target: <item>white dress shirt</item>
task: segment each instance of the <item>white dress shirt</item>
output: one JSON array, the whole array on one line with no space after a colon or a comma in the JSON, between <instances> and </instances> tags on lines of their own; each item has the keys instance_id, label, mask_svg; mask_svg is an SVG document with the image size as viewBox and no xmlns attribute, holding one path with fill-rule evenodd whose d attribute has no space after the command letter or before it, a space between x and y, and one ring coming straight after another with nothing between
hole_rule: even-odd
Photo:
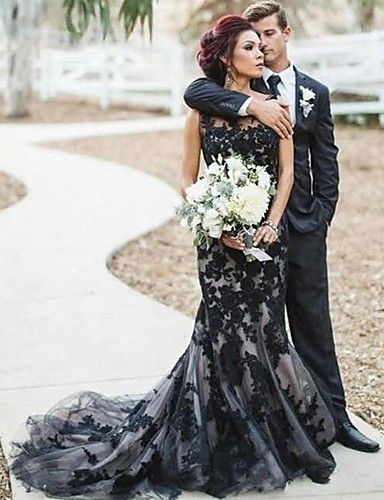
<instances>
[{"instance_id":1,"label":"white dress shirt","mask_svg":"<svg viewBox=\"0 0 384 500\"><path fill-rule=\"evenodd\" d=\"M268 79L271 75L276 74L281 77L281 81L278 85L278 89L282 97L287 100L290 106L289 110L291 115L293 125L295 124L296 118L295 107L296 109L296 75L292 63L284 70L278 73L275 73L268 68L264 67L263 74L263 78L268 88ZM237 113L241 116L247 116L247 106L252 102L252 97L249 97L243 104Z\"/></svg>"}]
</instances>

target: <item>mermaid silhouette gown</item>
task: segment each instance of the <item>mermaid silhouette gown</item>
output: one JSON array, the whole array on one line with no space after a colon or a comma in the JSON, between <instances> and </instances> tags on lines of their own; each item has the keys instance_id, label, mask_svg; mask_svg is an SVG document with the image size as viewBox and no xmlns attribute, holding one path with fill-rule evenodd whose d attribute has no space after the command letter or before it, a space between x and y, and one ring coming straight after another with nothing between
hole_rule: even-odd
<instances>
[{"instance_id":1,"label":"mermaid silhouette gown","mask_svg":"<svg viewBox=\"0 0 384 500\"><path fill-rule=\"evenodd\" d=\"M334 469L335 461L327 448L335 439L335 429L333 420L312 379L287 338L283 317L287 258L287 228L284 216L279 227L280 237L268 250L274 260L247 262L242 252L226 247L217 239L209 249L198 247L197 258L202 297L197 313L190 343L168 374L162 377L154 388L138 399L130 396L109 397L90 391L79 392L59 401L46 415L29 417L27 421L28 437L26 442L14 444L11 471L29 489L43 490L47 496L101 499L111 498L174 499L184 490L201 491L220 498L251 490L264 491L283 487L295 477L305 475L317 482L326 482ZM208 164L220 153L224 157L235 152L251 157L257 165L266 165L271 176L276 180L278 138L273 130L247 117L232 122L200 114L200 128L203 154Z\"/></svg>"}]
</instances>

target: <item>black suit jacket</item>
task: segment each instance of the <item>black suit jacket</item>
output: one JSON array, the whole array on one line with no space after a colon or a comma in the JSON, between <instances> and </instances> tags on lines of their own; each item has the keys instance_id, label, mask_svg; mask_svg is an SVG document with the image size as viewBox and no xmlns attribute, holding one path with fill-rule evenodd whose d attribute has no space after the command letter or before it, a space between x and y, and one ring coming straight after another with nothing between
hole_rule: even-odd
<instances>
[{"instance_id":1,"label":"black suit jacket","mask_svg":"<svg viewBox=\"0 0 384 500\"><path fill-rule=\"evenodd\" d=\"M301 232L309 232L319 227L324 222L330 223L333 217L338 199L339 172L337 159L338 149L334 140L334 127L331 115L329 92L326 86L294 68L296 75L296 123L294 129L294 168L295 180L286 211L289 220L296 229ZM225 89L212 80L205 78L199 78L190 84L183 95L188 106L213 115L233 118L238 116L238 111L249 96L238 92ZM310 101L315 105L306 118L299 102L302 96L301 86L311 89L315 94L315 99ZM262 79L252 81L253 89L261 92L270 92Z\"/></svg>"}]
</instances>

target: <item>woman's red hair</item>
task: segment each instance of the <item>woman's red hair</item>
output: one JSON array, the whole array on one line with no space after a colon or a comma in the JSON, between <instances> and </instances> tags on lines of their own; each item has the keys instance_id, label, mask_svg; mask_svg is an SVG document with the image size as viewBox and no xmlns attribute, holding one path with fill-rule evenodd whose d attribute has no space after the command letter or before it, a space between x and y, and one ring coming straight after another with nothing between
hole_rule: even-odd
<instances>
[{"instance_id":1,"label":"woman's red hair","mask_svg":"<svg viewBox=\"0 0 384 500\"><path fill-rule=\"evenodd\" d=\"M251 23L242 17L235 15L227 15L220 18L216 23L213 28L205 32L200 39L200 47L197 56L198 63L207 77L211 78L221 85L224 85L225 78L227 67L225 63L219 58L224 56L229 61L231 60L236 43L239 36L244 31L253 30Z\"/></svg>"}]
</instances>

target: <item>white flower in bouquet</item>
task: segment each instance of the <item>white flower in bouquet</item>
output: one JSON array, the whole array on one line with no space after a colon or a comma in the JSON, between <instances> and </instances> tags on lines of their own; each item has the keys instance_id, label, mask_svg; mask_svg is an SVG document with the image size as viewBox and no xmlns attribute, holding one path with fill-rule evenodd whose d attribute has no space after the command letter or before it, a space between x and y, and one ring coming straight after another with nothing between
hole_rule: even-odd
<instances>
[{"instance_id":1,"label":"white flower in bouquet","mask_svg":"<svg viewBox=\"0 0 384 500\"><path fill-rule=\"evenodd\" d=\"M216 175L214 176L220 175L222 174L224 167L224 165L222 164L217 163L219 162L213 161L207 168L207 173L210 175Z\"/></svg>"},{"instance_id":2,"label":"white flower in bouquet","mask_svg":"<svg viewBox=\"0 0 384 500\"><path fill-rule=\"evenodd\" d=\"M264 189L269 190L271 185L271 178L267 171L266 171L265 167L258 166L256 169L256 172L259 186Z\"/></svg>"},{"instance_id":3,"label":"white flower in bouquet","mask_svg":"<svg viewBox=\"0 0 384 500\"><path fill-rule=\"evenodd\" d=\"M267 190L255 184L248 184L248 185L237 187L234 193L234 197L230 202L230 209L233 214L241 218L245 224L258 224L267 211L270 197Z\"/></svg>"},{"instance_id":4,"label":"white flower in bouquet","mask_svg":"<svg viewBox=\"0 0 384 500\"><path fill-rule=\"evenodd\" d=\"M196 209L197 211L200 215L202 218L205 213L207 209L206 205L203 203L197 203L196 205Z\"/></svg>"},{"instance_id":5,"label":"white flower in bouquet","mask_svg":"<svg viewBox=\"0 0 384 500\"><path fill-rule=\"evenodd\" d=\"M228 171L228 176L232 183L236 185L241 181L246 179L248 173L248 169L244 162L240 157L236 156L232 156L225 159Z\"/></svg>"},{"instance_id":6,"label":"white flower in bouquet","mask_svg":"<svg viewBox=\"0 0 384 500\"><path fill-rule=\"evenodd\" d=\"M186 200L190 203L202 201L207 194L208 188L209 190L209 185L208 181L205 177L201 177L193 184L187 187L185 191L186 193Z\"/></svg>"},{"instance_id":7,"label":"white flower in bouquet","mask_svg":"<svg viewBox=\"0 0 384 500\"><path fill-rule=\"evenodd\" d=\"M207 231L212 238L220 238L222 233L223 225L223 221L222 217L216 209L210 208L205 213L203 218L202 225L203 229Z\"/></svg>"},{"instance_id":8,"label":"white flower in bouquet","mask_svg":"<svg viewBox=\"0 0 384 500\"><path fill-rule=\"evenodd\" d=\"M224 196L217 196L212 200L213 206L222 217L226 217L229 213L229 209L228 198Z\"/></svg>"},{"instance_id":9,"label":"white flower in bouquet","mask_svg":"<svg viewBox=\"0 0 384 500\"><path fill-rule=\"evenodd\" d=\"M224 160L220 155L208 166L203 176L198 179L196 183L186 189L186 200L176 209L176 213L182 224L190 229L194 237L194 244L198 246L204 243L208 249L214 238L221 238L223 231L247 232L253 231L260 222L268 209L270 200L276 190L266 166L256 166L236 153ZM248 261L254 258L247 253L246 257Z\"/></svg>"}]
</instances>

